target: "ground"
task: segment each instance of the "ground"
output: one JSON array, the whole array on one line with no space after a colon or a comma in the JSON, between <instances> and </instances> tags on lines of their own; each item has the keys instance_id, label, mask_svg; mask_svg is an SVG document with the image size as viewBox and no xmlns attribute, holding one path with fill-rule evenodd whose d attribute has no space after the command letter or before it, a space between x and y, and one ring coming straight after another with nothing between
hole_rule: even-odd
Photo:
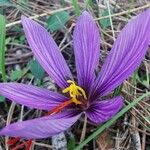
<instances>
[{"instance_id":1,"label":"ground","mask_svg":"<svg viewBox=\"0 0 150 150\"><path fill-rule=\"evenodd\" d=\"M58 90L57 86L54 83L48 76L34 58L30 48L27 42L21 25L20 18L23 15L30 17L46 27L56 41L75 77L76 72L74 62L72 38L72 34L78 14L86 9L91 13L98 25L101 35L101 53L99 65L100 69L107 55L113 44L115 39L121 30L129 20L141 12L150 7L150 3L149 0L111 0L107 1L89 0L71 0L14 0L10 1L6 0L2 0L0 3L0 12L6 19L5 59L3 59L2 48L0 51L0 64L5 64L6 72L6 76L4 67L1 71L1 82L7 81L8 82L16 82L37 85L52 90ZM60 139L65 141L62 145L70 150L75 149L83 141L94 132L98 133L96 138L93 136L92 140L85 145L83 149L88 150L94 150L98 149L103 150L110 150L114 149L119 150L150 150L150 102L148 97L144 97L141 102L134 106L129 110L122 114L120 118L115 120L111 126L104 128L103 132L96 131L97 127L89 122L84 116L68 131L64 133L66 134ZM150 72L150 54L148 50L145 58L140 66L131 77L122 84L121 88L118 88L118 92L125 98L125 107L135 100L137 98L150 90L149 82ZM0 129L11 122L15 122L19 119L26 120L42 116L45 112L25 107L9 101L3 97L0 97ZM51 138L39 140L33 142L32 150L48 150L57 145ZM0 137L0 149L4 150L9 148L6 142L8 138ZM2 30L2 25L0 24L1 28L0 30L4 35L4 30Z\"/></svg>"}]
</instances>

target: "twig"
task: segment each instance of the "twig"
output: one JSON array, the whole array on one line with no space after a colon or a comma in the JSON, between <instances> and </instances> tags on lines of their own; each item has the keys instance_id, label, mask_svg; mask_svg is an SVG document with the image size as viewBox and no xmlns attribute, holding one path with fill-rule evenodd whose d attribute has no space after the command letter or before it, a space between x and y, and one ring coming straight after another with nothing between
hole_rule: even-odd
<instances>
[{"instance_id":1,"label":"twig","mask_svg":"<svg viewBox=\"0 0 150 150\"><path fill-rule=\"evenodd\" d=\"M139 112L139 110L134 107L133 107L133 110L135 110L136 113L134 114L133 112L131 112L133 116L135 117L137 114L143 118L148 124L150 124L150 121L145 116L143 116L143 114L141 112ZM127 100L125 100L127 103L130 103ZM135 114L136 114L136 115Z\"/></svg>"},{"instance_id":2,"label":"twig","mask_svg":"<svg viewBox=\"0 0 150 150\"><path fill-rule=\"evenodd\" d=\"M68 35L71 31L75 25L74 23L73 23L70 28L69 28L65 34L64 38L63 39L59 45L59 48L61 48L66 39L67 39Z\"/></svg>"},{"instance_id":3,"label":"twig","mask_svg":"<svg viewBox=\"0 0 150 150\"><path fill-rule=\"evenodd\" d=\"M83 126L82 133L80 139L80 144L85 138L86 133L87 121L87 116L85 114L85 117Z\"/></svg>"},{"instance_id":4,"label":"twig","mask_svg":"<svg viewBox=\"0 0 150 150\"><path fill-rule=\"evenodd\" d=\"M112 18L110 10L110 5L108 0L106 0L106 3L108 11L109 16L110 24L112 30L113 40L115 41L114 27L113 26Z\"/></svg>"},{"instance_id":5,"label":"twig","mask_svg":"<svg viewBox=\"0 0 150 150\"><path fill-rule=\"evenodd\" d=\"M69 7L68 7L56 10L51 11L37 15L35 15L28 18L32 19L36 19L40 17L43 17L44 16L53 14L59 12L66 10L72 9L74 7L71 6ZM21 22L21 20L20 20L13 22L6 25L6 28L9 27L13 26L17 24L20 24Z\"/></svg>"},{"instance_id":6,"label":"twig","mask_svg":"<svg viewBox=\"0 0 150 150\"><path fill-rule=\"evenodd\" d=\"M143 131L143 130L133 126L133 125L128 122L124 122L124 125L128 126L135 129L136 130L137 130L142 133L146 135L150 136L150 133L148 132L145 131L147 130ZM144 127L144 129L145 129L145 128Z\"/></svg>"},{"instance_id":7,"label":"twig","mask_svg":"<svg viewBox=\"0 0 150 150\"><path fill-rule=\"evenodd\" d=\"M110 16L113 17L114 17L126 14L130 12L130 13L133 12L134 12L145 9L146 8L150 7L150 2L149 4L136 8L133 9L129 11L127 11L129 10L118 13L115 13ZM111 17L108 15L109 16L105 16L97 18L94 20L99 20Z\"/></svg>"},{"instance_id":8,"label":"twig","mask_svg":"<svg viewBox=\"0 0 150 150\"><path fill-rule=\"evenodd\" d=\"M69 7L68 7L56 10L51 11L37 15L29 17L31 19L37 19L37 18L52 14L57 13L55 12L60 12L66 10L72 9L74 7L71 6ZM94 20L99 20L111 17L114 17L122 15L129 13L129 12L129 11L123 11L124 12L117 13L110 15L102 17L97 18ZM146 4L148 5L145 5L141 7L135 8L131 10L130 9L130 14L132 12L133 12L144 9L150 7L150 4ZM17 24L21 23L21 20L19 20L14 22L13 22L6 25L6 28L9 27L13 26Z\"/></svg>"},{"instance_id":9,"label":"twig","mask_svg":"<svg viewBox=\"0 0 150 150\"><path fill-rule=\"evenodd\" d=\"M50 145L42 143L34 142L32 143L35 145L37 145L42 147L46 147L51 149L54 148Z\"/></svg>"},{"instance_id":10,"label":"twig","mask_svg":"<svg viewBox=\"0 0 150 150\"><path fill-rule=\"evenodd\" d=\"M9 125L11 122L12 117L15 107L16 103L14 102L12 102L9 110L7 118L6 125ZM8 138L10 137L6 136L5 139L5 146L6 150L9 150L9 148L7 144Z\"/></svg>"},{"instance_id":11,"label":"twig","mask_svg":"<svg viewBox=\"0 0 150 150\"><path fill-rule=\"evenodd\" d=\"M142 136L142 141L141 150L145 150L146 138L146 130L147 129L143 128L143 132L144 132ZM146 125L146 122L145 123Z\"/></svg>"}]
</instances>

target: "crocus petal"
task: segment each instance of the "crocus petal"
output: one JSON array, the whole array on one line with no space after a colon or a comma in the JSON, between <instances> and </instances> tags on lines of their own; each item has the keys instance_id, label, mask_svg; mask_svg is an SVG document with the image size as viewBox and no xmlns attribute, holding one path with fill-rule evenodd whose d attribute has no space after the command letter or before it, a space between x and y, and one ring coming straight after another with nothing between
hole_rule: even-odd
<instances>
[{"instance_id":1,"label":"crocus petal","mask_svg":"<svg viewBox=\"0 0 150 150\"><path fill-rule=\"evenodd\" d=\"M4 96L9 99L18 103L32 108L36 108L46 110L50 110L57 106L61 103L67 100L69 98L64 97L64 96L54 92L52 92L48 90L41 88L39 88L35 86L27 85L19 83L0 83L0 95Z\"/></svg>"},{"instance_id":2,"label":"crocus petal","mask_svg":"<svg viewBox=\"0 0 150 150\"><path fill-rule=\"evenodd\" d=\"M10 125L7 126L0 131L0 135L2 136L3 135L8 136L25 138L30 139L35 139L46 138L50 136L54 135L66 130L67 129L75 123L80 116L80 115L73 111L68 111L62 113L56 114L49 116L43 117L36 119L14 123Z\"/></svg>"},{"instance_id":3,"label":"crocus petal","mask_svg":"<svg viewBox=\"0 0 150 150\"><path fill-rule=\"evenodd\" d=\"M132 74L134 70L138 67L144 57L145 54L148 48L148 46L150 38L150 9L148 9L148 10L139 15L129 22L121 32L111 50L105 62L97 79L96 83L94 83L94 85L92 93L96 93L94 94L98 96L103 96L105 95L114 89L119 85Z\"/></svg>"},{"instance_id":4,"label":"crocus petal","mask_svg":"<svg viewBox=\"0 0 150 150\"><path fill-rule=\"evenodd\" d=\"M46 29L37 23L32 20L31 20L24 16L23 15L21 19L22 21L23 27L26 37L31 48L35 56L39 62L45 70L50 76L59 86L63 88L67 86L68 85L66 81L68 79L72 78L72 76L68 67L58 47L52 37L46 30Z\"/></svg>"},{"instance_id":5,"label":"crocus petal","mask_svg":"<svg viewBox=\"0 0 150 150\"><path fill-rule=\"evenodd\" d=\"M79 85L85 89L86 90L88 90L90 88L91 84L95 78L95 70L98 64L100 47L100 39L99 32L97 26L92 17L89 13L85 11L82 14L79 18L76 24L73 36L74 48L76 64L77 74Z\"/></svg>"},{"instance_id":6,"label":"crocus petal","mask_svg":"<svg viewBox=\"0 0 150 150\"><path fill-rule=\"evenodd\" d=\"M87 116L92 122L97 124L102 123L110 119L121 109L123 105L123 101L122 97L118 96L119 97L115 97L115 98L102 101L96 101L91 104L89 108L86 112Z\"/></svg>"}]
</instances>

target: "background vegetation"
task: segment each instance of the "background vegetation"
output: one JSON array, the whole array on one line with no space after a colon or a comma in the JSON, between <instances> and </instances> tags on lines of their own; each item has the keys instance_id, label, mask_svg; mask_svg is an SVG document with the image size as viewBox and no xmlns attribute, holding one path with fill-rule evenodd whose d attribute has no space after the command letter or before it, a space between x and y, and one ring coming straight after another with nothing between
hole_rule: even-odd
<instances>
[{"instance_id":1,"label":"background vegetation","mask_svg":"<svg viewBox=\"0 0 150 150\"><path fill-rule=\"evenodd\" d=\"M74 28L76 19L84 9L90 11L97 23L101 32L101 53L99 67L101 67L106 56L120 31L129 20L144 10L150 7L150 0L90 0L12 0L0 0L0 78L0 82L18 82L40 86L52 90L57 90L57 88L52 81L34 58L30 48L25 38L20 21L21 15L25 15L35 20L47 28L52 35L59 46L72 71L75 72L72 39L72 32ZM125 105L123 110L116 115L116 116L106 123L97 127L89 123L86 118L82 118L79 122L75 124L71 130L67 131L61 140L67 141L68 144L63 144L70 150L78 149L94 150L98 149L103 150L110 150L114 149L119 150L150 150L150 99L148 98L150 87L150 53L148 51L143 62L136 72L126 81L124 82L122 86L116 89L114 95L122 94L125 98ZM38 110L32 109L15 104L14 102L6 101L5 97L0 96L0 128L4 127L7 124L21 120L25 120L41 116L43 112ZM32 149L38 150L49 150L53 148L58 149L54 144L52 138L35 141ZM4 150L8 148L7 142L8 137L0 137L0 149Z\"/></svg>"}]
</instances>

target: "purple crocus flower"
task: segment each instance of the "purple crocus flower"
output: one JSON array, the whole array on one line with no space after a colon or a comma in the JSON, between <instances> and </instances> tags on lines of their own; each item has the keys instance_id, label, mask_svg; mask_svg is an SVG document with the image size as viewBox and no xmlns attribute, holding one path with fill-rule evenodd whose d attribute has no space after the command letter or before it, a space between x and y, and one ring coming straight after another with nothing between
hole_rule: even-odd
<instances>
[{"instance_id":1,"label":"purple crocus flower","mask_svg":"<svg viewBox=\"0 0 150 150\"><path fill-rule=\"evenodd\" d=\"M150 10L147 10L130 21L121 32L113 46L100 72L96 77L95 70L98 67L100 47L100 38L98 29L90 14L86 11L82 13L77 22L75 27L73 36L74 50L77 74L77 82L74 81L71 73L59 49L50 34L39 24L25 17L22 17L22 22L24 31L29 44L36 58L45 70L62 90L61 94L37 87L18 83L0 83L0 95L2 95L13 101L26 106L43 110L52 110L53 114L39 118L15 123L7 126L0 131L0 135L5 135L15 137L21 137L31 139L46 138L64 131L74 124L78 120L82 113L85 113L90 121L97 124L103 123L114 116L119 111L123 105L123 98L119 96L109 99L104 100L102 96L105 96L112 91L131 75L140 63L148 48L150 33Z\"/></svg>"}]
</instances>

